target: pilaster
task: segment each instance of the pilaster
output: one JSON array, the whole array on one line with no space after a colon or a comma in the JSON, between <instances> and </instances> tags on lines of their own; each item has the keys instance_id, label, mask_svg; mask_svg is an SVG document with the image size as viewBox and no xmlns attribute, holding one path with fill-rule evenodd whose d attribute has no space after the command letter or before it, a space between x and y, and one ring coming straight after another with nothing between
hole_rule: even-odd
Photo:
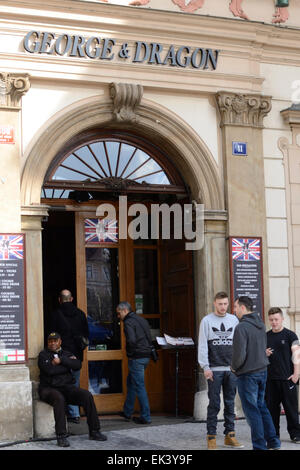
<instances>
[{"instance_id":1,"label":"pilaster","mask_svg":"<svg viewBox=\"0 0 300 470\"><path fill-rule=\"evenodd\" d=\"M281 111L281 114L286 123L290 126L292 137L291 144L287 138L283 138L279 139L278 145L283 154L284 158L286 193L287 219L288 234L289 258L290 299L290 306L287 313L290 315L291 327L299 336L300 332L300 176L299 172L300 158L300 104L294 104L289 108Z\"/></svg>"},{"instance_id":2,"label":"pilaster","mask_svg":"<svg viewBox=\"0 0 300 470\"><path fill-rule=\"evenodd\" d=\"M28 74L18 74L0 73L0 128L8 133L10 137L6 143L0 143L1 164L0 187L0 232L20 232L21 227L20 206L20 160L21 138L20 113L21 109L21 98L27 92L30 87L30 83Z\"/></svg>"},{"instance_id":3,"label":"pilaster","mask_svg":"<svg viewBox=\"0 0 300 470\"><path fill-rule=\"evenodd\" d=\"M228 236L262 237L263 245L264 289L265 306L267 307L269 298L266 228L265 187L263 152L263 138L262 133L264 117L271 111L271 97L257 94L238 94L230 92L222 91L216 95L220 113L220 126L222 130L223 148L223 158L226 208L228 212ZM241 156L233 154L232 146L233 142L247 143L247 155Z\"/></svg>"}]
</instances>

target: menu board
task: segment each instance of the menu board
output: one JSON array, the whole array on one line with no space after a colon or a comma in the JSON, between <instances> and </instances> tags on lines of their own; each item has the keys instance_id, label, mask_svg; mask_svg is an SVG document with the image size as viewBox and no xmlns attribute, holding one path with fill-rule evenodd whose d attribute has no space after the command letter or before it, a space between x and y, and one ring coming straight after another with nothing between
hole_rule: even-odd
<instances>
[{"instance_id":1,"label":"menu board","mask_svg":"<svg viewBox=\"0 0 300 470\"><path fill-rule=\"evenodd\" d=\"M236 298L242 296L247 296L251 298L253 302L253 312L259 313L263 319L264 315L263 286L262 251L262 239L259 237L254 238L238 237L229 237L230 256L231 290L231 303L232 309Z\"/></svg>"},{"instance_id":2,"label":"menu board","mask_svg":"<svg viewBox=\"0 0 300 470\"><path fill-rule=\"evenodd\" d=\"M27 357L26 330L25 285L25 234L0 234L0 364L15 363L24 363Z\"/></svg>"}]
</instances>

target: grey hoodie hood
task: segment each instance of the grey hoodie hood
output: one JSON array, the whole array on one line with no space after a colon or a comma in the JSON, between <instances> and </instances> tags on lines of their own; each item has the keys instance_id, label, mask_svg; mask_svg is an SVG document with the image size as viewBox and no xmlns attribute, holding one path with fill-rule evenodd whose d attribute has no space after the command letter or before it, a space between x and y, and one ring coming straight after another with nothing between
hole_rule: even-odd
<instances>
[{"instance_id":1,"label":"grey hoodie hood","mask_svg":"<svg viewBox=\"0 0 300 470\"><path fill-rule=\"evenodd\" d=\"M264 329L265 331L265 326L259 314L255 313L252 313L244 315L240 321L241 322L247 322L259 329Z\"/></svg>"},{"instance_id":2,"label":"grey hoodie hood","mask_svg":"<svg viewBox=\"0 0 300 470\"><path fill-rule=\"evenodd\" d=\"M253 313L244 315L235 329L233 340L233 345L232 370L238 375L262 371L266 369L269 363L266 353L267 342L266 339L266 331L265 326L260 316L256 313Z\"/></svg>"}]
</instances>

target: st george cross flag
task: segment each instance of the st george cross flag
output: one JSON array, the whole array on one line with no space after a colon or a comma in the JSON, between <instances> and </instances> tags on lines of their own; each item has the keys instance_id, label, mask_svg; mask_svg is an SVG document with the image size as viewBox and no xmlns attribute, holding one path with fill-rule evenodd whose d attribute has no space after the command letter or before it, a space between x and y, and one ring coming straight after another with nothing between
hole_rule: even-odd
<instances>
[{"instance_id":1,"label":"st george cross flag","mask_svg":"<svg viewBox=\"0 0 300 470\"><path fill-rule=\"evenodd\" d=\"M106 218L104 219L85 219L85 244L94 244L106 242L114 243L118 242L118 228L116 219L111 220Z\"/></svg>"},{"instance_id":2,"label":"st george cross flag","mask_svg":"<svg viewBox=\"0 0 300 470\"><path fill-rule=\"evenodd\" d=\"M261 239L237 238L232 238L232 259L242 261L256 261L261 259Z\"/></svg>"},{"instance_id":3,"label":"st george cross flag","mask_svg":"<svg viewBox=\"0 0 300 470\"><path fill-rule=\"evenodd\" d=\"M11 234L9 235L0 235L0 260L10 260L23 259L24 239L23 234L18 235L16 234Z\"/></svg>"}]
</instances>

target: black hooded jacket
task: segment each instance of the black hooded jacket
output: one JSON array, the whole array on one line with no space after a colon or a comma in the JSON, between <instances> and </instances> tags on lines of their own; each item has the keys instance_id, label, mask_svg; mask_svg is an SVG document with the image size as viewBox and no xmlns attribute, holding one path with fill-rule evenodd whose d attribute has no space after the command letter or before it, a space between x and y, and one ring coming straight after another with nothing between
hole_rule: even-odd
<instances>
[{"instance_id":1,"label":"black hooded jacket","mask_svg":"<svg viewBox=\"0 0 300 470\"><path fill-rule=\"evenodd\" d=\"M58 332L61 336L63 349L72 352L82 363L83 357L83 351L77 346L76 337L80 336L89 337L88 323L85 314L71 302L65 302L60 305L58 309L52 313L50 331Z\"/></svg>"},{"instance_id":2,"label":"black hooded jacket","mask_svg":"<svg viewBox=\"0 0 300 470\"><path fill-rule=\"evenodd\" d=\"M233 352L231 368L237 376L244 374L263 371L266 370L269 363L266 353L267 343L267 339L265 326L258 314L254 313L250 313L243 316L239 323L235 329L233 339Z\"/></svg>"}]
</instances>

